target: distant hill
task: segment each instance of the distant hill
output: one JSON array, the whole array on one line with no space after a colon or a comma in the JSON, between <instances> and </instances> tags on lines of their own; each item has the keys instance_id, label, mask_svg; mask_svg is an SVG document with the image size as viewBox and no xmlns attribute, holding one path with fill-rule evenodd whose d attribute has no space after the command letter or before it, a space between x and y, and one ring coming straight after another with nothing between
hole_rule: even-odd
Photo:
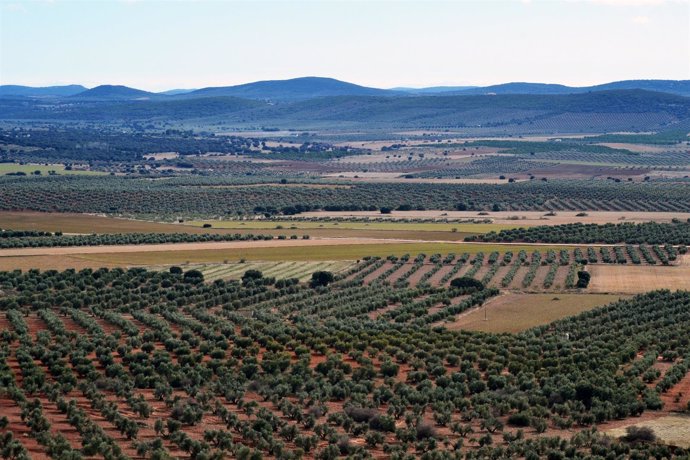
<instances>
[{"instance_id":1,"label":"distant hill","mask_svg":"<svg viewBox=\"0 0 690 460\"><path fill-rule=\"evenodd\" d=\"M641 90L614 90L572 94L540 95L410 95L402 97L364 96L334 96L288 101L278 103L233 97L199 97L191 98L164 96L148 99L102 99L72 98L65 100L0 99L0 119L32 120L36 119L101 121L118 123L122 120L193 120L200 123L222 124L253 128L265 126L292 129L330 128L379 129L398 128L421 129L454 128L469 132L510 134L533 133L582 133L659 130L690 123L690 98L664 93Z\"/></svg>"},{"instance_id":2,"label":"distant hill","mask_svg":"<svg viewBox=\"0 0 690 460\"><path fill-rule=\"evenodd\" d=\"M203 88L186 94L183 97L202 97L231 96L249 99L277 101L301 100L321 97L338 96L393 96L403 94L388 90L366 87L330 78L314 77L303 77L294 79L262 81L235 86Z\"/></svg>"},{"instance_id":3,"label":"distant hill","mask_svg":"<svg viewBox=\"0 0 690 460\"><path fill-rule=\"evenodd\" d=\"M173 96L178 95L187 94L191 92L198 90L196 89L170 89L172 90L163 91L156 94Z\"/></svg>"},{"instance_id":4,"label":"distant hill","mask_svg":"<svg viewBox=\"0 0 690 460\"><path fill-rule=\"evenodd\" d=\"M143 99L161 97L165 97L153 93L120 85L101 85L96 87L79 93L72 96L73 98L97 100L126 100Z\"/></svg>"},{"instance_id":5,"label":"distant hill","mask_svg":"<svg viewBox=\"0 0 690 460\"><path fill-rule=\"evenodd\" d=\"M454 94L459 95L513 94L532 94L536 95L555 94L580 94L590 92L612 90L633 90L637 89L651 91L662 92L690 97L690 80L627 80L598 85L581 87L573 87L557 84L515 82L483 87L477 87L454 91L444 92L439 94L446 95Z\"/></svg>"},{"instance_id":6,"label":"distant hill","mask_svg":"<svg viewBox=\"0 0 690 460\"><path fill-rule=\"evenodd\" d=\"M639 89L651 91L664 92L674 94L682 95L687 97L690 96L690 80L627 80L625 81L613 82L589 87L585 88L589 91L614 90Z\"/></svg>"},{"instance_id":7,"label":"distant hill","mask_svg":"<svg viewBox=\"0 0 690 460\"><path fill-rule=\"evenodd\" d=\"M80 85L56 86L40 88L15 85L0 85L0 97L49 97L54 98L69 97L92 101L158 99L184 99L204 97L233 97L271 102L292 102L317 98L343 96L413 97L419 96L490 95L552 95L579 94L612 90L642 90L660 92L690 97L690 80L628 80L583 87L575 87L557 84L514 82L482 87L468 86L441 86L417 88L402 87L387 89L367 87L330 78L314 77L303 77L293 79L260 81L235 86L217 87L210 87L198 89L175 89L154 93L119 85L103 85L88 89Z\"/></svg>"},{"instance_id":8,"label":"distant hill","mask_svg":"<svg viewBox=\"0 0 690 460\"><path fill-rule=\"evenodd\" d=\"M483 87L478 87L457 91L453 91L452 94L463 95L512 94L542 95L557 94L571 94L581 92L576 88L572 88L564 85L554 84L515 82ZM449 95L447 92L443 95Z\"/></svg>"},{"instance_id":9,"label":"distant hill","mask_svg":"<svg viewBox=\"0 0 690 460\"><path fill-rule=\"evenodd\" d=\"M308 100L271 108L271 116L276 118L275 126L299 120L304 123L323 121L340 123L389 124L412 127L439 126L479 128L517 127L547 129L552 125L558 129L599 132L610 130L637 129L650 129L690 118L690 98L663 93L635 90L620 90L577 94L541 95L471 95L449 96L438 95L390 98L372 97L338 97Z\"/></svg>"},{"instance_id":10,"label":"distant hill","mask_svg":"<svg viewBox=\"0 0 690 460\"><path fill-rule=\"evenodd\" d=\"M403 92L413 94L429 94L446 93L463 91L478 88L475 86L435 86L433 87L425 87L419 88L401 87L391 88L390 91Z\"/></svg>"},{"instance_id":11,"label":"distant hill","mask_svg":"<svg viewBox=\"0 0 690 460\"><path fill-rule=\"evenodd\" d=\"M88 90L84 86L78 85L54 86L44 87L35 87L16 85L0 85L0 97L11 96L34 97L67 97Z\"/></svg>"}]
</instances>

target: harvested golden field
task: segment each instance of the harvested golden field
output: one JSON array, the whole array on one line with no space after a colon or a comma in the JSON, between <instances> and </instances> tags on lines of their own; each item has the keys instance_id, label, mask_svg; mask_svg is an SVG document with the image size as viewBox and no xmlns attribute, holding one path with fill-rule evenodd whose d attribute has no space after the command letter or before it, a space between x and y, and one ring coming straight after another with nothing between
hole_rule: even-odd
<instances>
[{"instance_id":1,"label":"harvested golden field","mask_svg":"<svg viewBox=\"0 0 690 460\"><path fill-rule=\"evenodd\" d=\"M592 292L605 293L641 293L657 289L669 289L673 290L680 289L690 290L690 265L683 264L676 266L650 266L592 265L588 267L592 277L588 290Z\"/></svg>"},{"instance_id":2,"label":"harvested golden field","mask_svg":"<svg viewBox=\"0 0 690 460\"><path fill-rule=\"evenodd\" d=\"M471 310L457 316L454 321L436 324L452 330L466 330L499 333L503 332L516 333L540 325L547 324L558 319L574 315L618 300L626 296L603 294L536 294L508 293L489 300L483 307Z\"/></svg>"}]
</instances>

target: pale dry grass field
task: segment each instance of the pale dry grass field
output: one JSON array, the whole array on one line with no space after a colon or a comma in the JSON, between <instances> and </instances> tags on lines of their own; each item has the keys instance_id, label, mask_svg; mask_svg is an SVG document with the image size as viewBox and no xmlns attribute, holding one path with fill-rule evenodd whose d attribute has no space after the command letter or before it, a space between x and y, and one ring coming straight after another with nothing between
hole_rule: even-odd
<instances>
[{"instance_id":1,"label":"pale dry grass field","mask_svg":"<svg viewBox=\"0 0 690 460\"><path fill-rule=\"evenodd\" d=\"M450 330L466 330L499 333L503 332L516 333L566 317L576 315L582 312L617 301L627 296L603 294L569 294L559 293L539 294L505 293L487 301L483 306L458 315L455 319L449 322L441 322L434 325L443 326Z\"/></svg>"},{"instance_id":2,"label":"pale dry grass field","mask_svg":"<svg viewBox=\"0 0 690 460\"><path fill-rule=\"evenodd\" d=\"M160 152L162 153L157 153L145 154L144 157L147 158L154 158L155 160L174 159L178 158L179 157L179 153L175 152Z\"/></svg>"},{"instance_id":3,"label":"pale dry grass field","mask_svg":"<svg viewBox=\"0 0 690 460\"><path fill-rule=\"evenodd\" d=\"M620 437L625 436L627 426L650 427L663 443L684 448L690 448L690 415L675 414L671 414L654 419L636 423L632 423L606 431L605 433L614 437Z\"/></svg>"},{"instance_id":4,"label":"pale dry grass field","mask_svg":"<svg viewBox=\"0 0 690 460\"><path fill-rule=\"evenodd\" d=\"M641 144L619 143L601 143L595 145L600 145L616 149L623 149L639 153L665 153L665 152L682 150L687 148L682 143L671 145L653 145Z\"/></svg>"},{"instance_id":5,"label":"pale dry grass field","mask_svg":"<svg viewBox=\"0 0 690 460\"><path fill-rule=\"evenodd\" d=\"M685 290L690 290L690 264L684 262L676 266L651 266L619 265L590 265L588 269L592 276L588 290L592 292L603 293L625 293L636 294L658 289Z\"/></svg>"}]
</instances>

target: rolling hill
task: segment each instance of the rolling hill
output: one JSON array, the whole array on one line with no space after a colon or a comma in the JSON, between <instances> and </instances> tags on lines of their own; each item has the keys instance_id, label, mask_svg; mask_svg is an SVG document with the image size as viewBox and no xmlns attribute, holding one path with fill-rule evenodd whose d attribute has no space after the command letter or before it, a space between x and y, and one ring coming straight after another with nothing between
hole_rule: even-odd
<instances>
[{"instance_id":1,"label":"rolling hill","mask_svg":"<svg viewBox=\"0 0 690 460\"><path fill-rule=\"evenodd\" d=\"M18 85L0 85L0 97L12 97L16 96L25 97L68 97L83 92L88 89L83 86L79 85L52 86L46 87L34 87Z\"/></svg>"},{"instance_id":2,"label":"rolling hill","mask_svg":"<svg viewBox=\"0 0 690 460\"><path fill-rule=\"evenodd\" d=\"M277 103L226 96L222 97L174 98L169 97L120 99L84 98L69 98L69 102L1 99L0 113L4 119L94 120L117 123L124 119L142 121L174 121L193 120L198 123L254 128L266 126L290 129L331 128L385 129L390 128L451 128L493 133L574 132L582 133L668 129L690 121L690 98L670 94L638 90L617 90L561 95L440 95L393 97L369 96L333 96Z\"/></svg>"},{"instance_id":3,"label":"rolling hill","mask_svg":"<svg viewBox=\"0 0 690 460\"><path fill-rule=\"evenodd\" d=\"M261 81L235 86L205 88L190 92L183 96L187 98L198 97L229 96L259 100L290 101L333 96L394 96L404 94L395 91L366 87L330 78L312 77L303 77L286 80Z\"/></svg>"},{"instance_id":4,"label":"rolling hill","mask_svg":"<svg viewBox=\"0 0 690 460\"><path fill-rule=\"evenodd\" d=\"M130 100L162 97L157 94L121 85L101 85L73 95L72 98L99 100Z\"/></svg>"},{"instance_id":5,"label":"rolling hill","mask_svg":"<svg viewBox=\"0 0 690 460\"><path fill-rule=\"evenodd\" d=\"M461 95L511 94L530 94L534 95L555 94L576 94L612 90L632 90L637 89L651 91L662 92L684 96L690 96L690 80L625 80L597 85L581 87L574 87L557 84L515 82L483 87L478 87L438 93L442 95L456 94Z\"/></svg>"}]
</instances>

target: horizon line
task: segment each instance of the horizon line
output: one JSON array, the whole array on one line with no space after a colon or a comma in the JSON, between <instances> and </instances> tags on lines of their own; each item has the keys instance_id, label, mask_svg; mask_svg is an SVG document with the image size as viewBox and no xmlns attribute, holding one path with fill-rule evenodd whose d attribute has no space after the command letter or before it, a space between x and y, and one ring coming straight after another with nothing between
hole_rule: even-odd
<instances>
[{"instance_id":1,"label":"horizon line","mask_svg":"<svg viewBox=\"0 0 690 460\"><path fill-rule=\"evenodd\" d=\"M446 87L450 88L459 87L470 89L477 88L482 88L512 84L530 84L562 86L573 88L583 88L613 83L628 81L655 81L690 82L690 79L654 78L630 78L619 80L611 80L597 83L576 85L555 82L525 81L503 81L502 83L482 84L464 84L460 83L456 84L435 84L420 86L403 84L390 87L372 86L339 79L334 77L310 76L288 78L257 80L250 81L243 83L211 85L207 86L198 86L194 88L179 86L161 90L148 90L141 87L115 83L103 83L93 86L89 86L79 83L62 83L35 85L16 83L0 83L0 87L13 86L18 86L37 89L42 88L73 86L81 86L89 90L103 86L120 86L143 91L155 94L159 94L171 91L194 91L209 88L219 88L239 86L265 82L280 82L310 78L328 79L368 88L392 91L399 90L422 90L432 88L442 88Z\"/></svg>"}]
</instances>

